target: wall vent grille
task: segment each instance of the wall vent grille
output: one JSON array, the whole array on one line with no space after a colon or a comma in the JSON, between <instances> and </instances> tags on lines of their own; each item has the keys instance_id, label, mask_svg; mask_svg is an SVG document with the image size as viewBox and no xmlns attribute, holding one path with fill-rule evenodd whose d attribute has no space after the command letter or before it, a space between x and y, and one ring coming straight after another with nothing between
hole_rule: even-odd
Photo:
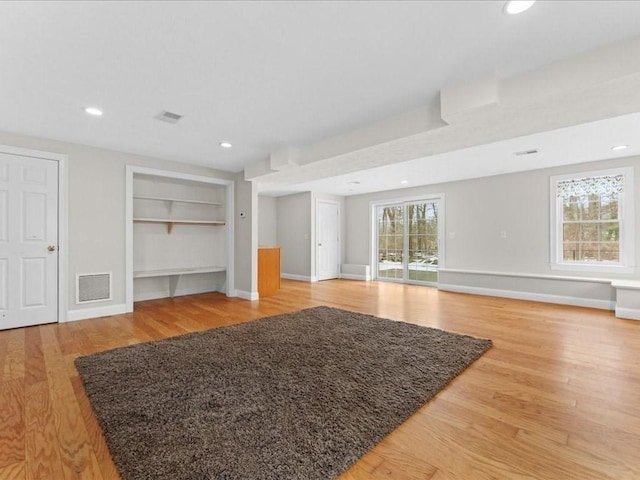
<instances>
[{"instance_id":1,"label":"wall vent grille","mask_svg":"<svg viewBox=\"0 0 640 480\"><path fill-rule=\"evenodd\" d=\"M170 123L177 123L183 116L179 114L167 111L161 111L155 118L161 121L167 122Z\"/></svg>"},{"instance_id":2,"label":"wall vent grille","mask_svg":"<svg viewBox=\"0 0 640 480\"><path fill-rule=\"evenodd\" d=\"M111 299L111 272L107 272L103 273L79 274L76 278L76 303L79 304L112 300Z\"/></svg>"}]
</instances>

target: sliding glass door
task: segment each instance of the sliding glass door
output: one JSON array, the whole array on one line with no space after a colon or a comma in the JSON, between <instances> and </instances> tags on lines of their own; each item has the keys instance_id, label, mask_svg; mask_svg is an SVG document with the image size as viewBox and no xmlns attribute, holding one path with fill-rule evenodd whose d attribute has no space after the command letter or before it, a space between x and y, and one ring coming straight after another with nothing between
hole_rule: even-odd
<instances>
[{"instance_id":1,"label":"sliding glass door","mask_svg":"<svg viewBox=\"0 0 640 480\"><path fill-rule=\"evenodd\" d=\"M379 205L375 207L376 230L377 270L376 275L378 279L431 284L437 283L439 257L440 231L438 220L440 199L425 200Z\"/></svg>"}]
</instances>

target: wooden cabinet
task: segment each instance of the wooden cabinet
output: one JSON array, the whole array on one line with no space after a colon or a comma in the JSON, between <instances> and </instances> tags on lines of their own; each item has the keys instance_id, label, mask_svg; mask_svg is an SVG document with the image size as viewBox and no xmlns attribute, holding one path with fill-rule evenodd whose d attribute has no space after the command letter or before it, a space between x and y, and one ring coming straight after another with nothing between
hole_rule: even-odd
<instances>
[{"instance_id":1,"label":"wooden cabinet","mask_svg":"<svg viewBox=\"0 0 640 480\"><path fill-rule=\"evenodd\" d=\"M274 246L270 247L258 247L258 292L260 297L264 297L276 294L280 287L280 247Z\"/></svg>"}]
</instances>

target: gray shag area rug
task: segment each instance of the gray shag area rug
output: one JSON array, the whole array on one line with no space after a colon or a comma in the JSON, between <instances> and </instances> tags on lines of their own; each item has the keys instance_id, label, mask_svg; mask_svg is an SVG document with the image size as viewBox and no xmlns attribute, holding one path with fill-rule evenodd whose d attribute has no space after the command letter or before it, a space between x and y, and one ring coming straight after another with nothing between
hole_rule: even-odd
<instances>
[{"instance_id":1,"label":"gray shag area rug","mask_svg":"<svg viewBox=\"0 0 640 480\"><path fill-rule=\"evenodd\" d=\"M78 358L75 363L114 460L124 480L168 479L175 480L329 480L337 477L491 347L491 341L328 307L319 307L152 342L125 347Z\"/></svg>"}]
</instances>

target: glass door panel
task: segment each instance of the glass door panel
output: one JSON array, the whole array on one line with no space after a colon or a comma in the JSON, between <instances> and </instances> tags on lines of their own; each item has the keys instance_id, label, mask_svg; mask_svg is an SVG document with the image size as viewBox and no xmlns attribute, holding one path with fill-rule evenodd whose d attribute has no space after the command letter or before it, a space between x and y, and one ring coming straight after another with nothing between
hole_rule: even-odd
<instances>
[{"instance_id":1,"label":"glass door panel","mask_svg":"<svg viewBox=\"0 0 640 480\"><path fill-rule=\"evenodd\" d=\"M438 251L438 211L436 202L421 202L406 205L408 226L407 233L407 274L406 279L413 281L437 283Z\"/></svg>"},{"instance_id":2,"label":"glass door panel","mask_svg":"<svg viewBox=\"0 0 640 480\"><path fill-rule=\"evenodd\" d=\"M404 209L402 205L397 205L393 206L378 206L376 211L378 239L378 277L386 279L403 279L404 249Z\"/></svg>"}]
</instances>

